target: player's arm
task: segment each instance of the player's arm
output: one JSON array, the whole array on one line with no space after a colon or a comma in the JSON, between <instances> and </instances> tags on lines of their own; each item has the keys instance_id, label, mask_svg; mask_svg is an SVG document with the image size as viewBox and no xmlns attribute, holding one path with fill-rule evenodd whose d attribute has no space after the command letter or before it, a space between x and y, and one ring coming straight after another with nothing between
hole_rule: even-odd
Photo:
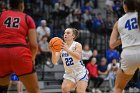
<instances>
[{"instance_id":1,"label":"player's arm","mask_svg":"<svg viewBox=\"0 0 140 93\"><path fill-rule=\"evenodd\" d=\"M35 58L37 53L38 46L36 38L36 34L35 29L29 29L28 35L29 39L29 46L32 53L32 57L33 63L34 61L35 62ZM35 64L35 63L34 63L34 64Z\"/></svg>"},{"instance_id":2,"label":"player's arm","mask_svg":"<svg viewBox=\"0 0 140 93\"><path fill-rule=\"evenodd\" d=\"M52 58L52 63L55 64L57 63L60 58L60 52L55 52L55 51L51 49L52 53L52 57L51 60Z\"/></svg>"},{"instance_id":3,"label":"player's arm","mask_svg":"<svg viewBox=\"0 0 140 93\"><path fill-rule=\"evenodd\" d=\"M35 24L31 17L29 15L27 19L29 20L27 20L29 25L28 26L29 29L28 30L29 46L32 53L32 59L35 65L35 58L37 53L38 47L37 41L37 37L35 29Z\"/></svg>"},{"instance_id":4,"label":"player's arm","mask_svg":"<svg viewBox=\"0 0 140 93\"><path fill-rule=\"evenodd\" d=\"M65 49L68 53L69 54L75 58L79 60L81 59L82 50L82 46L79 42L78 44L77 42L75 51L70 50L67 48Z\"/></svg>"},{"instance_id":5,"label":"player's arm","mask_svg":"<svg viewBox=\"0 0 140 93\"><path fill-rule=\"evenodd\" d=\"M109 45L111 49L113 49L120 45L121 43L121 39L119 37L118 26L118 22L116 22L113 28L113 30L111 34L110 40L110 44Z\"/></svg>"}]
</instances>

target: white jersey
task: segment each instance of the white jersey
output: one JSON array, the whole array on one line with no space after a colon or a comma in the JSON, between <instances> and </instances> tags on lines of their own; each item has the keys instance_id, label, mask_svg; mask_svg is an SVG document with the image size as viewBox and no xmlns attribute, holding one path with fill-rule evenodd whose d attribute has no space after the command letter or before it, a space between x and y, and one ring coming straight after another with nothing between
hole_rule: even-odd
<instances>
[{"instance_id":1,"label":"white jersey","mask_svg":"<svg viewBox=\"0 0 140 93\"><path fill-rule=\"evenodd\" d=\"M73 57L65 51L63 49L61 52L61 57L64 65L65 73L69 74L78 73L86 72L86 69L84 65L81 60L79 60ZM76 44L79 42L74 41L73 42L69 48L69 50L74 51L76 48Z\"/></svg>"},{"instance_id":2,"label":"white jersey","mask_svg":"<svg viewBox=\"0 0 140 93\"><path fill-rule=\"evenodd\" d=\"M135 46L139 46L140 44L140 30L138 24L138 13L136 12L129 12L127 13L118 20L118 31L119 31L122 43L122 48L132 47Z\"/></svg>"}]
</instances>

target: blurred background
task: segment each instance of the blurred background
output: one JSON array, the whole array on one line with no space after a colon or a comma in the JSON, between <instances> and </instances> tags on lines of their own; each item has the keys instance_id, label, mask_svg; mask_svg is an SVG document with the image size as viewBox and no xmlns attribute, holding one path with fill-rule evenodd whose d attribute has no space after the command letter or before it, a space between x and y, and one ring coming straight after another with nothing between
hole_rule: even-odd
<instances>
[{"instance_id":1,"label":"blurred background","mask_svg":"<svg viewBox=\"0 0 140 93\"><path fill-rule=\"evenodd\" d=\"M121 50L121 46L117 47L116 50L110 50L109 47L109 40L112 30L114 24L124 13L122 5L122 0L24 0L25 2L25 10L24 12L31 16L34 20L36 24L37 37L39 49L38 52L36 59L36 70L38 75L39 83L40 87L43 92L44 93L61 93L61 85L63 78L64 71L63 64L61 60L55 65L54 66L51 62L51 52L48 47L48 43L50 39L57 36L58 37L63 38L63 34L64 30L68 27L72 27L78 29L79 29L80 33L79 36L76 41L80 42L83 46L82 57L82 59L85 65L92 61L91 58L96 58L96 61L98 73L98 77L102 78L103 80L102 84L99 86L99 90L103 93L110 93L112 92L114 87L115 73L117 70L119 66L120 56ZM137 70L133 78L127 85L124 92L127 93L140 93L139 88L140 90L140 79L139 81L140 75L139 70ZM9 0L0 0L0 10L1 12L7 10L9 7ZM89 81L89 85L87 89L89 93L93 92L94 84L96 83ZM17 93L16 90L17 92L16 86L13 86L9 88L9 93ZM26 91L24 87L24 93ZM71 92L75 93L75 91Z\"/></svg>"}]
</instances>

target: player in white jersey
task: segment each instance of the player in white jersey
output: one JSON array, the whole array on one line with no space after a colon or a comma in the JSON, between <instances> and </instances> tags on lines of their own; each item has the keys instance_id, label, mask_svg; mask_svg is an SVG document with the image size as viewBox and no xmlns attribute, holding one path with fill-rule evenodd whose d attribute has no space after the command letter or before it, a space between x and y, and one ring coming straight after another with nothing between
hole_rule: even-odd
<instances>
[{"instance_id":1,"label":"player in white jersey","mask_svg":"<svg viewBox=\"0 0 140 93\"><path fill-rule=\"evenodd\" d=\"M74 41L78 35L78 30L73 28L67 28L64 33L64 40L65 42L62 46L62 50L60 52L56 52L51 49L52 51L52 61L54 64L59 60L60 56L61 56L64 66L65 70L64 79L62 85L62 93L70 93L71 89L76 88L76 92L79 93L85 93L87 87L88 79L88 72L84 65L83 64L81 60L82 46L81 44L75 41Z\"/></svg>"},{"instance_id":2,"label":"player in white jersey","mask_svg":"<svg viewBox=\"0 0 140 93\"><path fill-rule=\"evenodd\" d=\"M110 42L110 48L113 49L121 44L122 44L122 48L123 50L121 56L121 63L120 68L117 73L115 84L115 89L113 93L122 93L122 92L126 85L129 80L131 79L135 72L137 68L140 68L140 27L140 0L124 0L123 5L124 11L127 13L119 19L115 24L111 35Z\"/></svg>"}]
</instances>

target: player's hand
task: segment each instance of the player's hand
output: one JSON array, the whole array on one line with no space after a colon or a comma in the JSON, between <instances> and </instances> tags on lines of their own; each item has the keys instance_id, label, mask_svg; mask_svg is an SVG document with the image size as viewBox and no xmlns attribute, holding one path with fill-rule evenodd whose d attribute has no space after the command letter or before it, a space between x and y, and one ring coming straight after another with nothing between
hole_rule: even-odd
<instances>
[{"instance_id":1,"label":"player's hand","mask_svg":"<svg viewBox=\"0 0 140 93\"><path fill-rule=\"evenodd\" d=\"M55 50L51 47L49 45L49 49L53 52L55 52Z\"/></svg>"},{"instance_id":2,"label":"player's hand","mask_svg":"<svg viewBox=\"0 0 140 93\"><path fill-rule=\"evenodd\" d=\"M67 44L65 43L63 43L62 48L63 50L68 51L68 49L69 49Z\"/></svg>"}]
</instances>

